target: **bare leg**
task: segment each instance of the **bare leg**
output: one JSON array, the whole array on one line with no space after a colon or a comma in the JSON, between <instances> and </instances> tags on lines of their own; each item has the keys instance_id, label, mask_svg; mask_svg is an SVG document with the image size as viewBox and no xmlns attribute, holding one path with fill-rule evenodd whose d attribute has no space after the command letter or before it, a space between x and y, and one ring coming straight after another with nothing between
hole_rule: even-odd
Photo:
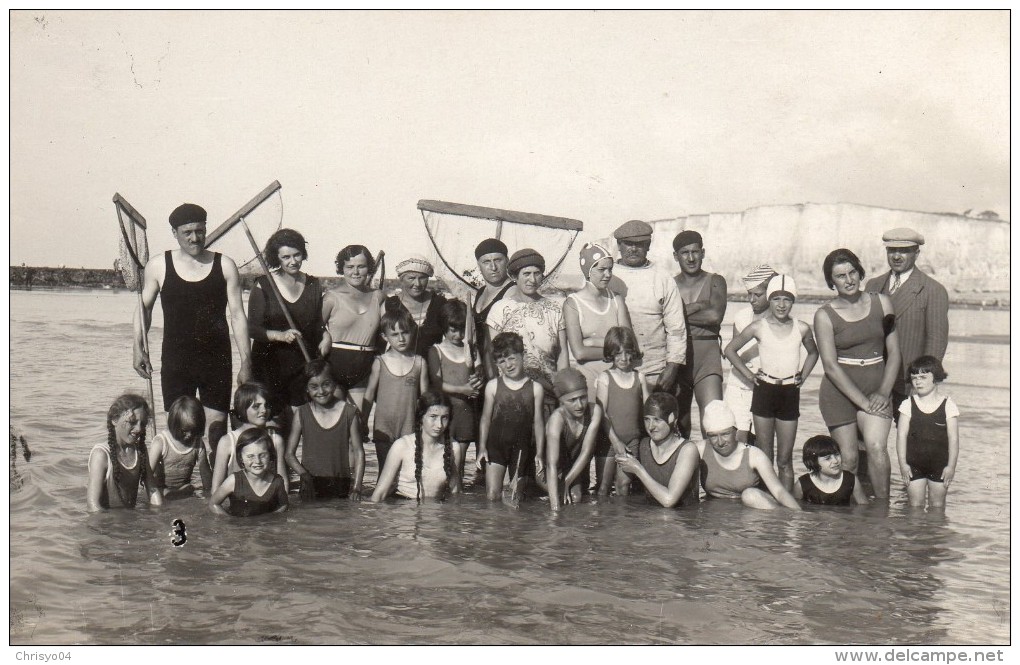
<instances>
[{"instance_id":1,"label":"bare leg","mask_svg":"<svg viewBox=\"0 0 1020 665\"><path fill-rule=\"evenodd\" d=\"M771 418L767 418L755 415L753 418L756 435L754 445L763 451L768 457L770 461L775 461L774 431L775 419Z\"/></svg>"},{"instance_id":2,"label":"bare leg","mask_svg":"<svg viewBox=\"0 0 1020 665\"><path fill-rule=\"evenodd\" d=\"M616 480L615 478L616 491L618 496L628 496L632 480L630 475L617 468L616 471Z\"/></svg>"},{"instance_id":3,"label":"bare leg","mask_svg":"<svg viewBox=\"0 0 1020 665\"><path fill-rule=\"evenodd\" d=\"M453 446L454 466L463 487L464 469L464 464L466 456L466 451L471 442L464 442L454 441Z\"/></svg>"},{"instance_id":4,"label":"bare leg","mask_svg":"<svg viewBox=\"0 0 1020 665\"><path fill-rule=\"evenodd\" d=\"M849 423L829 430L832 437L836 442L840 450L843 470L849 471L857 475L858 459L858 429L856 423Z\"/></svg>"},{"instance_id":5,"label":"bare leg","mask_svg":"<svg viewBox=\"0 0 1020 665\"><path fill-rule=\"evenodd\" d=\"M616 477L616 466L614 457L610 456L608 457L597 457L595 466L596 468L596 494L599 496L609 496L611 488Z\"/></svg>"},{"instance_id":6,"label":"bare leg","mask_svg":"<svg viewBox=\"0 0 1020 665\"><path fill-rule=\"evenodd\" d=\"M867 450L868 458L868 472L877 499L885 499L889 498L890 472L890 461L887 449L888 436L892 423L892 419L876 416L862 411L858 413L858 425Z\"/></svg>"},{"instance_id":7,"label":"bare leg","mask_svg":"<svg viewBox=\"0 0 1020 665\"><path fill-rule=\"evenodd\" d=\"M779 505L769 493L756 488L748 488L743 491L741 495L741 500L744 505L752 508L764 510L771 510L776 509Z\"/></svg>"},{"instance_id":8,"label":"bare leg","mask_svg":"<svg viewBox=\"0 0 1020 665\"><path fill-rule=\"evenodd\" d=\"M935 482L928 480L927 483L929 508L935 510L943 510L945 506L945 501L947 493L947 488L943 482Z\"/></svg>"},{"instance_id":9,"label":"bare leg","mask_svg":"<svg viewBox=\"0 0 1020 665\"><path fill-rule=\"evenodd\" d=\"M206 440L210 449L210 460L215 460L216 447L219 441L228 431L227 418L226 413L208 408L204 408L204 411L207 425Z\"/></svg>"},{"instance_id":10,"label":"bare leg","mask_svg":"<svg viewBox=\"0 0 1020 665\"><path fill-rule=\"evenodd\" d=\"M502 465L490 462L485 466L486 482L486 496L489 501L499 501L502 497L502 492L506 471L506 467Z\"/></svg>"},{"instance_id":11,"label":"bare leg","mask_svg":"<svg viewBox=\"0 0 1020 665\"><path fill-rule=\"evenodd\" d=\"M924 508L926 496L930 483L926 478L921 478L916 480L910 481L907 487L908 503L911 508Z\"/></svg>"},{"instance_id":12,"label":"bare leg","mask_svg":"<svg viewBox=\"0 0 1020 665\"><path fill-rule=\"evenodd\" d=\"M794 479L793 460L793 452L798 426L798 420L782 420L776 419L774 422L775 426L778 452L777 457L778 475L785 488L792 492Z\"/></svg>"}]
</instances>

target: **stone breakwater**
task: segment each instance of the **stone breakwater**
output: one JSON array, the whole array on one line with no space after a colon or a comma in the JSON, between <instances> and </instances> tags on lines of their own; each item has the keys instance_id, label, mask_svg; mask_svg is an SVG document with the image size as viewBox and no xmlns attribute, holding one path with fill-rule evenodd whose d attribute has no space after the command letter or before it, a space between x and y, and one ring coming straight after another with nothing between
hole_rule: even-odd
<instances>
[{"instance_id":1,"label":"stone breakwater","mask_svg":"<svg viewBox=\"0 0 1020 665\"><path fill-rule=\"evenodd\" d=\"M823 279L822 262L827 253L839 247L849 248L859 256L869 278L888 271L881 235L887 230L898 227L911 227L923 234L926 241L916 265L945 285L952 301L973 303L988 299L991 304L1008 304L1010 264L1009 256L1010 226L1009 221L982 219L958 215L897 210L854 204L809 204L755 207L742 212L693 215L651 222L655 230L650 258L675 270L671 242L676 233L688 228L702 233L706 248L705 269L722 274L734 291L741 278L753 265L768 263L781 272L793 275L802 294L820 296L831 294Z\"/></svg>"}]
</instances>

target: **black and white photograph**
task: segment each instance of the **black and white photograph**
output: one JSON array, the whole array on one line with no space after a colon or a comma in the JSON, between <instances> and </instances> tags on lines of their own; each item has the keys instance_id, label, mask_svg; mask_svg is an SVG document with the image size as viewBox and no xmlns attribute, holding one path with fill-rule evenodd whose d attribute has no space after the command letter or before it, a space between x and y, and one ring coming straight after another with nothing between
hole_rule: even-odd
<instances>
[{"instance_id":1,"label":"black and white photograph","mask_svg":"<svg viewBox=\"0 0 1020 665\"><path fill-rule=\"evenodd\" d=\"M795 662L1005 662L1011 654L1010 10L67 10L9 10L9 658L41 661L89 658L86 646L170 647L167 656L277 660L282 656L471 658L772 658ZM351 649L367 646L542 646L541 651ZM340 647L329 651L181 650L181 646ZM591 646L675 646L675 652L595 651ZM161 652L114 649L111 658L148 658Z\"/></svg>"}]
</instances>

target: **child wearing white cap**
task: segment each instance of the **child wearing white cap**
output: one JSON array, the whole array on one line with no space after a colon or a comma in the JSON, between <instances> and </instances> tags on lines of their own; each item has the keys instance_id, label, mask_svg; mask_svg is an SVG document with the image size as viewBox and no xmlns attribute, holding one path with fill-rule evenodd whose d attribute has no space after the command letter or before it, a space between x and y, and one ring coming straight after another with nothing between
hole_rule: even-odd
<instances>
[{"instance_id":1,"label":"child wearing white cap","mask_svg":"<svg viewBox=\"0 0 1020 665\"><path fill-rule=\"evenodd\" d=\"M738 310L733 319L733 330L731 338L737 335L753 322L764 317L768 311L767 287L769 282L777 273L772 267L766 264L762 264L755 267L742 278L751 308ZM753 443L751 406L754 381L749 381L740 374L735 367L731 367L726 383L723 399L730 407L735 415L738 441L745 443ZM752 339L738 350L739 357L753 372L757 372L759 366L757 342Z\"/></svg>"},{"instance_id":2,"label":"child wearing white cap","mask_svg":"<svg viewBox=\"0 0 1020 665\"><path fill-rule=\"evenodd\" d=\"M797 295L796 286L791 276L779 274L770 280L767 289L769 311L762 319L755 321L734 337L724 351L736 371L754 384L751 408L756 434L755 444L766 453L770 460L778 458L779 478L787 490L792 490L794 478L792 458L799 417L800 387L818 360L818 353L811 327L805 322L791 318L790 314ZM758 342L760 365L756 372L741 360L737 351L753 338ZM774 438L778 443L778 455L775 454Z\"/></svg>"}]
</instances>

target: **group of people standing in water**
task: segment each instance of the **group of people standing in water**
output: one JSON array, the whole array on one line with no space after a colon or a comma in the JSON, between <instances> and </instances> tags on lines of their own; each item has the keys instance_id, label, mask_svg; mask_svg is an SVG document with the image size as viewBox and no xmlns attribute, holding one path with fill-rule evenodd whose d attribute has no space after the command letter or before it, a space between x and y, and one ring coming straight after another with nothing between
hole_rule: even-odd
<instances>
[{"instance_id":1,"label":"group of people standing in water","mask_svg":"<svg viewBox=\"0 0 1020 665\"><path fill-rule=\"evenodd\" d=\"M483 282L467 303L430 288L434 267L422 256L410 256L395 266L401 289L389 296L371 284L376 262L367 247L349 244L335 257L340 284L329 290L301 268L309 253L300 232L281 228L267 242L263 255L272 272L256 279L244 313L238 271L231 258L205 249L205 212L199 205L182 204L169 217L179 248L152 258L145 269L141 307L134 320L134 365L140 376L152 378L146 338L152 308L160 295L164 316L161 380L167 428L146 444L147 402L134 394L121 395L107 412L108 440L89 453L88 509L135 505L140 484L153 506L192 493L195 466L212 511L240 516L287 510L293 477L302 501L340 497L362 499L368 441L373 444L379 470L371 501L395 495L420 501L462 491L467 449L474 443L477 477L489 500L547 494L552 510L595 496L639 492L665 507L696 505L702 487L708 497L736 499L751 507L800 509L800 501L825 504L867 503L869 499L857 476L859 439L867 452L867 484L880 501L889 497L890 471L887 438L897 413L897 454L910 505L942 507L958 458L958 408L939 388L948 333L948 299L942 286L913 266L924 239L912 229L895 229L884 235L891 271L862 289L865 271L853 251L838 248L823 259L824 279L837 295L816 312L812 326L791 316L798 292L792 277L759 264L742 279L752 308L734 322L733 338L723 349L720 332L727 304L727 281L702 269L706 249L700 233L685 229L672 240L678 276L647 259L653 227L635 219L615 230L619 258L600 242L585 245L578 258L585 285L560 303L542 294L547 261L535 248L513 251L495 237L481 242L474 253ZM820 358L824 372L818 403L830 434L810 437L803 445L804 476L795 479L792 460L800 412L800 388ZM241 360L231 400L231 335ZM691 407L697 401L701 436L691 439ZM732 366L724 391L723 354Z\"/></svg>"}]
</instances>

